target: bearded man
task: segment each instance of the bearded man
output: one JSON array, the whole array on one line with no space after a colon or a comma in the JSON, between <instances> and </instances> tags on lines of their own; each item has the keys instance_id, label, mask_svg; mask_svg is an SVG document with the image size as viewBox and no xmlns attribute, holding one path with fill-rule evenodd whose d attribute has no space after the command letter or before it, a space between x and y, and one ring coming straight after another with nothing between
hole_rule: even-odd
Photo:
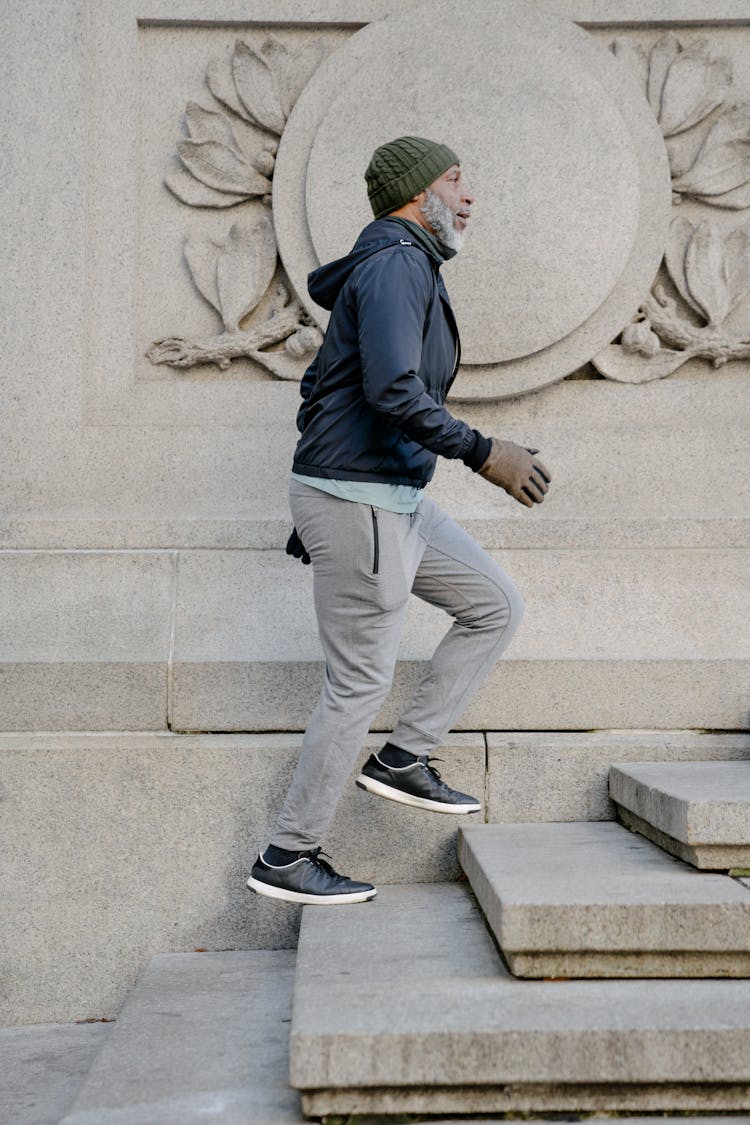
<instances>
[{"instance_id":1,"label":"bearded man","mask_svg":"<svg viewBox=\"0 0 750 1125\"><path fill-rule=\"evenodd\" d=\"M524 602L510 578L457 523L424 494L439 456L457 459L528 507L543 501L551 476L532 450L482 434L451 414L443 404L460 364L459 335L439 267L459 250L475 199L462 174L459 158L447 145L407 135L377 148L364 175L374 216L349 254L310 273L309 295L332 314L324 341L303 379L290 498L295 527L286 551L312 564L315 608L326 665L322 693L307 727L297 768L269 844L255 862L247 885L260 894L297 903L341 904L365 901L376 894L375 886L340 875L321 856L320 846L367 733L390 688L409 594L444 609L453 619L388 742L369 758L355 784L371 793L419 809L452 814L480 812L480 800L449 788L429 760L518 629Z\"/></svg>"}]
</instances>

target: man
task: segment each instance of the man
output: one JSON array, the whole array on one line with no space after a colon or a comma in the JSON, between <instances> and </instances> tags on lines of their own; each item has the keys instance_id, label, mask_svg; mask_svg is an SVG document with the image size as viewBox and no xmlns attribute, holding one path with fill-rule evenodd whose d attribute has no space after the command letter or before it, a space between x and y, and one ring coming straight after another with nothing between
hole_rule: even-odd
<instances>
[{"instance_id":1,"label":"man","mask_svg":"<svg viewBox=\"0 0 750 1125\"><path fill-rule=\"evenodd\" d=\"M368 760L355 784L370 793L420 809L457 814L479 812L480 801L447 786L429 760L515 633L523 611L523 600L508 576L459 525L423 494L439 455L458 460L529 507L543 500L551 476L532 450L483 435L455 417L442 405L460 363L459 335L439 267L460 247L474 200L455 153L445 145L408 135L377 148L365 175L374 216L348 255L312 272L308 290L317 303L332 311L324 342L303 379L290 498L295 527L287 550L313 566L315 608L326 665L322 693L307 727L297 768L270 843L254 864L248 885L257 892L291 902L337 904L366 901L376 894L374 886L341 876L321 856L320 845L370 726L390 688L409 593L440 607L454 618L388 742Z\"/></svg>"}]
</instances>

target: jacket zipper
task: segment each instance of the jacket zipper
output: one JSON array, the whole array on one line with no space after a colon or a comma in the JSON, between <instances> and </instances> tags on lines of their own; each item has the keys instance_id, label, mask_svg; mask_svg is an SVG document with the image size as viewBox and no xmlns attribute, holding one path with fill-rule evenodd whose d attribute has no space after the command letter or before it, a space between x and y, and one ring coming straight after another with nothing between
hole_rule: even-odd
<instances>
[{"instance_id":1,"label":"jacket zipper","mask_svg":"<svg viewBox=\"0 0 750 1125\"><path fill-rule=\"evenodd\" d=\"M373 557L373 574L379 574L379 535L377 509L373 506L371 506L374 548Z\"/></svg>"}]
</instances>

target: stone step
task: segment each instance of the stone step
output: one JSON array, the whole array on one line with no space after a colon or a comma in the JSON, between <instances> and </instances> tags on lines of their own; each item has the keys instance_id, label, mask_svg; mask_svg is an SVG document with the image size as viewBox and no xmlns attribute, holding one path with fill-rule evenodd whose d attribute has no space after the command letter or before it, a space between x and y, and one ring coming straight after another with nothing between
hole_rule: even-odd
<instances>
[{"instance_id":1,"label":"stone step","mask_svg":"<svg viewBox=\"0 0 750 1125\"><path fill-rule=\"evenodd\" d=\"M258 731L303 729L320 691L324 666L314 616L310 571L275 548L238 550L0 551L0 588L8 592L0 604L0 730L117 730ZM488 549L514 578L529 604L525 621L506 657L497 664L460 719L460 729L573 730L656 727L737 730L745 727L750 648L745 622L747 567L742 551L721 545L695 550L655 544L636 550L629 547L506 547L500 531ZM442 612L411 599L392 692L376 721L377 729L390 728L449 623Z\"/></svg>"},{"instance_id":2,"label":"stone step","mask_svg":"<svg viewBox=\"0 0 750 1125\"><path fill-rule=\"evenodd\" d=\"M621 820L671 853L701 869L723 870L750 868L750 760L740 761L644 762L612 765L609 775L609 790Z\"/></svg>"},{"instance_id":3,"label":"stone step","mask_svg":"<svg viewBox=\"0 0 750 1125\"><path fill-rule=\"evenodd\" d=\"M510 1112L587 1111L741 1111L750 1109L750 982L694 980L518 981L505 970L470 890L463 884L429 885L384 886L370 903L334 910L304 907L296 971L290 1057L291 1084L301 1091L305 1115L400 1113L444 1115Z\"/></svg>"},{"instance_id":4,"label":"stone step","mask_svg":"<svg viewBox=\"0 0 750 1125\"><path fill-rule=\"evenodd\" d=\"M27 1026L0 1028L0 1121L8 1125L57 1125L71 1105L94 1058L112 1027L112 1023L92 1022L79 1024L38 1024Z\"/></svg>"},{"instance_id":5,"label":"stone step","mask_svg":"<svg viewBox=\"0 0 750 1125\"><path fill-rule=\"evenodd\" d=\"M0 976L0 1024L58 1022L116 1016L147 958L159 952L296 947L301 908L252 893L245 884L258 849L265 846L295 766L301 743L300 735L215 735L129 734L124 733L0 734L0 774L3 800L0 821L0 929L7 952ZM353 784L367 756L384 745L382 737L367 738L324 842L338 869L373 883L450 881L461 877L455 847L455 817L433 815L373 796ZM486 749L482 734L449 735L442 750L449 782L462 791L483 796L486 783Z\"/></svg>"},{"instance_id":6,"label":"stone step","mask_svg":"<svg viewBox=\"0 0 750 1125\"><path fill-rule=\"evenodd\" d=\"M750 892L735 880L722 875L699 872L613 822L553 824L479 824L460 827L458 856L512 974L526 978L750 977Z\"/></svg>"},{"instance_id":7,"label":"stone step","mask_svg":"<svg viewBox=\"0 0 750 1125\"><path fill-rule=\"evenodd\" d=\"M750 665L750 641L743 623L747 596L747 568L738 550L720 547L695 552L676 549L568 549L490 550L527 597L527 613L519 634L457 721L457 729L579 730L644 727L742 729L746 718L746 686ZM275 551L194 551L180 554L172 681L172 728L190 730L291 730L303 728L321 689L323 666L313 607L311 571ZM411 598L392 691L374 725L390 730L449 623L444 612Z\"/></svg>"},{"instance_id":8,"label":"stone step","mask_svg":"<svg viewBox=\"0 0 750 1125\"><path fill-rule=\"evenodd\" d=\"M232 1125L256 1122L266 1125L289 1125L300 1121L299 1099L288 1084L286 1067L294 954L290 951L245 951L237 952L157 955L143 970L62 1125L184 1125L209 1119Z\"/></svg>"}]
</instances>

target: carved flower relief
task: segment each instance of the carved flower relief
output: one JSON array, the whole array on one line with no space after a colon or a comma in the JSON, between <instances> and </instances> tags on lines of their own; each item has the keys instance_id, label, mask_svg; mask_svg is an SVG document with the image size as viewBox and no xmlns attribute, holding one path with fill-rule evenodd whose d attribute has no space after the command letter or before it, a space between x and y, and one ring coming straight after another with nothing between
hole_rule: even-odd
<instances>
[{"instance_id":1,"label":"carved flower relief","mask_svg":"<svg viewBox=\"0 0 750 1125\"><path fill-rule=\"evenodd\" d=\"M701 202L713 206L737 210L750 207L750 105L738 105L721 115L708 132L691 167L673 182L673 190L682 195L689 195Z\"/></svg>"},{"instance_id":2,"label":"carved flower relief","mask_svg":"<svg viewBox=\"0 0 750 1125\"><path fill-rule=\"evenodd\" d=\"M674 203L690 198L690 218L680 216L672 221L664 262L654 287L620 338L593 358L592 363L606 378L635 383L666 377L692 358L708 359L716 368L733 359L750 358L750 341L742 315L731 315L750 299L750 226L727 230L727 218L720 221L700 217L704 206L732 211L750 207L750 104L727 102L733 83L731 60L713 55L704 39L684 47L672 33L662 36L646 54L622 38L614 43L615 53L639 69L647 96L663 133L669 155Z\"/></svg>"},{"instance_id":3,"label":"carved flower relief","mask_svg":"<svg viewBox=\"0 0 750 1125\"><path fill-rule=\"evenodd\" d=\"M732 209L750 207L750 105L727 102L733 83L731 59L713 55L707 41L699 40L684 47L672 32L660 37L647 54L624 39L615 40L614 47L616 55L628 61L641 76L649 101L663 133L669 156L676 203L685 195L711 206ZM704 134L695 127L709 126Z\"/></svg>"},{"instance_id":4,"label":"carved flower relief","mask_svg":"<svg viewBox=\"0 0 750 1125\"><path fill-rule=\"evenodd\" d=\"M196 341L180 337L168 337L155 341L146 353L152 362L183 369L200 364L213 363L223 370L229 369L232 359L246 357L256 361L279 379L299 379L306 364L306 354L321 345L322 335L309 322L299 303L291 298L282 282L268 295L277 268L277 251L272 222L268 215L261 213L252 224L234 223L224 240L194 233L186 239L184 247L185 258L196 288L222 319L223 333ZM254 311L265 311L266 317L250 327L242 328L242 322ZM278 351L264 350L283 343L283 349Z\"/></svg>"},{"instance_id":5,"label":"carved flower relief","mask_svg":"<svg viewBox=\"0 0 750 1125\"><path fill-rule=\"evenodd\" d=\"M189 137L176 143L181 166L165 176L166 187L182 202L192 206L227 207L258 197L270 201L271 184L277 141L249 125L242 129L237 122L233 123L225 113L206 109L193 101L186 106L185 116Z\"/></svg>"},{"instance_id":6,"label":"carved flower relief","mask_svg":"<svg viewBox=\"0 0 750 1125\"><path fill-rule=\"evenodd\" d=\"M179 199L190 206L225 208L256 199L269 203L278 139L298 96L328 48L320 41L301 51L290 51L276 36L267 36L258 47L238 40L232 54L209 63L206 84L221 108L209 109L191 101L184 111L188 137L177 142L180 165L165 177L166 186ZM146 353L152 362L182 369L211 362L226 370L233 359L243 356L254 360L279 379L299 379L322 336L282 280L272 287L278 264L276 242L269 212L247 222L235 223L223 240L192 233L184 243L185 259L198 292L222 317L223 333L199 340L173 336L154 341ZM256 314L250 325L241 325L252 313Z\"/></svg>"},{"instance_id":7,"label":"carved flower relief","mask_svg":"<svg viewBox=\"0 0 750 1125\"><path fill-rule=\"evenodd\" d=\"M274 36L267 36L258 48L237 39L232 55L213 60L208 66L206 79L209 90L222 106L221 110L208 110L193 102L189 102L184 113L189 137L176 145L181 165L165 177L165 184L179 200L192 206L226 207L259 197L270 203L271 179L280 135L299 94L325 53L325 45L319 42L304 50L293 52Z\"/></svg>"},{"instance_id":8,"label":"carved flower relief","mask_svg":"<svg viewBox=\"0 0 750 1125\"><path fill-rule=\"evenodd\" d=\"M678 291L689 307L711 328L717 328L723 324L738 305L750 295L750 226L737 228L723 236L715 223L705 220L695 225L685 218L677 217L672 221L665 259L668 271Z\"/></svg>"},{"instance_id":9,"label":"carved flower relief","mask_svg":"<svg viewBox=\"0 0 750 1125\"><path fill-rule=\"evenodd\" d=\"M192 235L185 241L184 252L194 283L203 296L221 316L225 331L231 334L239 331L240 322L255 308L271 282L276 267L276 246L272 227L268 217L262 216L251 228L234 223L225 240L218 241L206 236Z\"/></svg>"},{"instance_id":10,"label":"carved flower relief","mask_svg":"<svg viewBox=\"0 0 750 1125\"><path fill-rule=\"evenodd\" d=\"M666 272L684 306L668 293L664 284L657 284L639 310L636 319L623 330L620 343L610 345L593 359L594 366L605 376L623 382L640 383L668 376L693 357L708 359L717 367L733 359L750 358L750 334L731 325L730 316L750 298L750 224L724 234L715 222L705 220L695 223L684 217L677 217L672 221L665 259Z\"/></svg>"},{"instance_id":11,"label":"carved flower relief","mask_svg":"<svg viewBox=\"0 0 750 1125\"><path fill-rule=\"evenodd\" d=\"M647 90L648 99L666 138L683 132L702 121L723 103L725 95L733 81L731 62L727 59L713 57L706 41L702 40L683 48L676 36L670 33L659 39L649 54Z\"/></svg>"}]
</instances>

